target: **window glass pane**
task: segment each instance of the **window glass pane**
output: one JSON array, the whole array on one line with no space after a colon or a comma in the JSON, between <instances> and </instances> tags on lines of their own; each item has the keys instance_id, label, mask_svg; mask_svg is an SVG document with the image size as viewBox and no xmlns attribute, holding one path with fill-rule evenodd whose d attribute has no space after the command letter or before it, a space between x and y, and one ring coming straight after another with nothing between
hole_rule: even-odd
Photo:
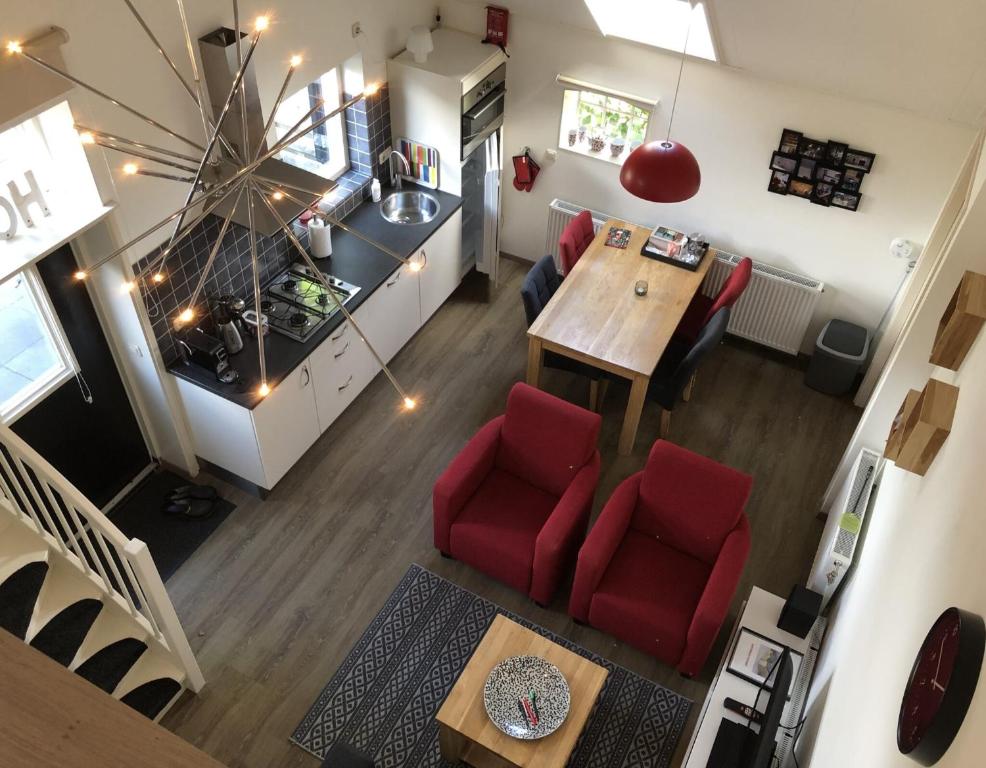
<instances>
[{"instance_id":1,"label":"window glass pane","mask_svg":"<svg viewBox=\"0 0 986 768\"><path fill-rule=\"evenodd\" d=\"M340 113L278 154L280 160L327 178L335 178L349 168L349 160L344 137L345 131L343 117ZM311 115L307 122L309 126L341 105L341 91L337 69L332 69L305 87L283 100L275 116L273 133L277 139L281 138L323 99L325 103Z\"/></svg>"},{"instance_id":2,"label":"window glass pane","mask_svg":"<svg viewBox=\"0 0 986 768\"><path fill-rule=\"evenodd\" d=\"M34 394L48 382L66 370L66 365L48 327L26 274L21 272L0 284L0 413L8 413Z\"/></svg>"},{"instance_id":3,"label":"window glass pane","mask_svg":"<svg viewBox=\"0 0 986 768\"><path fill-rule=\"evenodd\" d=\"M627 148L645 141L650 117L650 112L616 96L609 95L601 89L597 91L566 89L564 94L558 147L607 160L620 165L629 154Z\"/></svg>"}]
</instances>

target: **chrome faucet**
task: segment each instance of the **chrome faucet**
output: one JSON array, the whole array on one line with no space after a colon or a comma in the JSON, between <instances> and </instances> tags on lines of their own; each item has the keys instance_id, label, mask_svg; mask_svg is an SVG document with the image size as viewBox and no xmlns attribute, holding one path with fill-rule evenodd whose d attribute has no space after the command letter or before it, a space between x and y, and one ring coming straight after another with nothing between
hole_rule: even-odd
<instances>
[{"instance_id":1,"label":"chrome faucet","mask_svg":"<svg viewBox=\"0 0 986 768\"><path fill-rule=\"evenodd\" d=\"M393 162L394 156L398 157L403 164L405 172L409 177L411 173L410 165L406 157L399 150L392 150L388 159L390 174L390 180L391 184L397 191L401 191L402 187L402 178L399 172L395 170Z\"/></svg>"}]
</instances>

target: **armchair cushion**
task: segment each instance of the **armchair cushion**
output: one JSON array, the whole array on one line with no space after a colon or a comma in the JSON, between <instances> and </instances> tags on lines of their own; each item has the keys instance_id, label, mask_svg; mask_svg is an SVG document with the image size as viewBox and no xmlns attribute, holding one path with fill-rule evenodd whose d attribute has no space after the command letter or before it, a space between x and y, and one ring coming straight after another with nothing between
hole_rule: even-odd
<instances>
[{"instance_id":1,"label":"armchair cushion","mask_svg":"<svg viewBox=\"0 0 986 768\"><path fill-rule=\"evenodd\" d=\"M462 509L451 527L450 539L451 553L486 574L526 594L530 586L537 537L559 499L498 468L494 468Z\"/></svg>"},{"instance_id":2,"label":"armchair cushion","mask_svg":"<svg viewBox=\"0 0 986 768\"><path fill-rule=\"evenodd\" d=\"M517 383L509 394L495 465L558 498L572 482L579 471L591 458L595 452L601 421L600 416L525 384Z\"/></svg>"},{"instance_id":3,"label":"armchair cushion","mask_svg":"<svg viewBox=\"0 0 986 768\"><path fill-rule=\"evenodd\" d=\"M715 562L726 538L738 523L752 486L752 479L744 474L705 457L682 449L666 441L660 440L653 445L641 479L639 500L633 517L632 528L650 535L676 549L711 565Z\"/></svg>"},{"instance_id":4,"label":"armchair cushion","mask_svg":"<svg viewBox=\"0 0 986 768\"><path fill-rule=\"evenodd\" d=\"M588 623L619 638L641 650L672 665L677 664L686 646L688 630L708 579L710 569L707 565L684 554L645 534L630 529L624 538L608 567L591 601Z\"/></svg>"}]
</instances>

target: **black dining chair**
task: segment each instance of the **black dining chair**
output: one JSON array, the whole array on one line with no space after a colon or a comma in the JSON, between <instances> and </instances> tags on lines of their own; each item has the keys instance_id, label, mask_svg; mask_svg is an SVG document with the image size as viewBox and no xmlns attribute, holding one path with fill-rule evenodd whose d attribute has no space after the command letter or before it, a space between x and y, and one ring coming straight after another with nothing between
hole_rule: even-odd
<instances>
[{"instance_id":1,"label":"black dining chair","mask_svg":"<svg viewBox=\"0 0 986 768\"><path fill-rule=\"evenodd\" d=\"M657 403L662 409L660 427L660 438L666 438L670 429L671 413L678 402L688 400L695 375L700 364L721 342L728 325L731 309L725 306L715 313L700 331L694 343L690 345L672 338L652 375L646 398Z\"/></svg>"},{"instance_id":2,"label":"black dining chair","mask_svg":"<svg viewBox=\"0 0 986 768\"><path fill-rule=\"evenodd\" d=\"M562 283L562 278L558 273L552 255L546 255L536 262L523 280L521 291L528 328L532 325ZM589 365L545 349L544 356L544 366L567 371L590 378L589 408L594 412L608 382L603 371Z\"/></svg>"}]
</instances>

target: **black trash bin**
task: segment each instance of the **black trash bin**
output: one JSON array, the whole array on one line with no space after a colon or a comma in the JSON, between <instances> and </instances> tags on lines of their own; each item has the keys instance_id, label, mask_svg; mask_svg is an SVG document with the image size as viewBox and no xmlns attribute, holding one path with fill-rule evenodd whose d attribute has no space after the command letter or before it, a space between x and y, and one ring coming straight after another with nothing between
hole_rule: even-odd
<instances>
[{"instance_id":1,"label":"black trash bin","mask_svg":"<svg viewBox=\"0 0 986 768\"><path fill-rule=\"evenodd\" d=\"M857 376L865 364L868 356L871 337L868 330L858 325L839 319L832 319L824 327L818 337L815 348L805 379L806 385L818 391L833 395L845 395L852 389Z\"/></svg>"}]
</instances>

